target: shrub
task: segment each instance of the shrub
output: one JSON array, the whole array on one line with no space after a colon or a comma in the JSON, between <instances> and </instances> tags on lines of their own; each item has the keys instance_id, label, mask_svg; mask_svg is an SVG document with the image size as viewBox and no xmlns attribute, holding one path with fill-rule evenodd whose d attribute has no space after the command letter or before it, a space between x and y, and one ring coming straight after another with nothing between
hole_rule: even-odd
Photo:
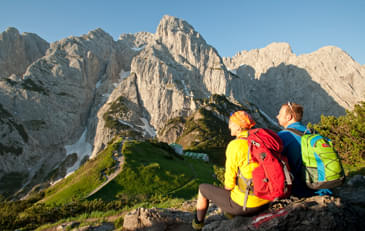
<instances>
[{"instance_id":1,"label":"shrub","mask_svg":"<svg viewBox=\"0 0 365 231\"><path fill-rule=\"evenodd\" d=\"M352 166L360 166L364 164L365 158L365 102L361 102L360 104L356 104L353 111L347 111L345 115L337 118L333 116L322 116L321 121L317 124L312 125L310 123L308 127L314 128L316 131L332 140L339 155L345 165Z\"/></svg>"}]
</instances>

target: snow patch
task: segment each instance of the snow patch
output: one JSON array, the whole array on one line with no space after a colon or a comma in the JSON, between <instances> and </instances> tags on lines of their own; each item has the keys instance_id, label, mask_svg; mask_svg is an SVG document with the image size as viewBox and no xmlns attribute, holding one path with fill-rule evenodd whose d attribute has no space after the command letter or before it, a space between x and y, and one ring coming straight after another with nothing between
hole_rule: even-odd
<instances>
[{"instance_id":1,"label":"snow patch","mask_svg":"<svg viewBox=\"0 0 365 231\"><path fill-rule=\"evenodd\" d=\"M156 136L156 132L154 128L150 126L148 121L144 118L140 118L140 120L145 124L141 126L142 125L136 125L141 128L146 132L152 137L155 137Z\"/></svg>"},{"instance_id":2,"label":"snow patch","mask_svg":"<svg viewBox=\"0 0 365 231\"><path fill-rule=\"evenodd\" d=\"M132 128L133 128L133 125L125 121L119 119L118 122L122 124L126 125Z\"/></svg>"},{"instance_id":3,"label":"snow patch","mask_svg":"<svg viewBox=\"0 0 365 231\"><path fill-rule=\"evenodd\" d=\"M185 151L183 155L189 157L193 158L194 159L200 159L206 162L209 162L209 158L208 154L204 153L187 152L186 152Z\"/></svg>"},{"instance_id":4,"label":"snow patch","mask_svg":"<svg viewBox=\"0 0 365 231\"><path fill-rule=\"evenodd\" d=\"M139 51L145 48L145 45L142 46L137 48L138 47L133 47L132 50L137 51Z\"/></svg>"},{"instance_id":5,"label":"snow patch","mask_svg":"<svg viewBox=\"0 0 365 231\"><path fill-rule=\"evenodd\" d=\"M77 154L77 162L71 167L67 169L67 172L66 177L71 174L75 171L80 167L81 160L83 160L85 156L90 156L92 152L92 145L87 142L86 141L87 127L82 134L79 140L74 144L65 146L67 156L68 155L75 153Z\"/></svg>"},{"instance_id":6,"label":"snow patch","mask_svg":"<svg viewBox=\"0 0 365 231\"><path fill-rule=\"evenodd\" d=\"M189 92L186 85L184 80L181 80L181 81L183 85L184 91L186 96L190 96L193 97L193 96L192 92Z\"/></svg>"},{"instance_id":7,"label":"snow patch","mask_svg":"<svg viewBox=\"0 0 365 231\"><path fill-rule=\"evenodd\" d=\"M99 80L96 84L96 88L99 88L102 82L102 80Z\"/></svg>"},{"instance_id":8,"label":"snow patch","mask_svg":"<svg viewBox=\"0 0 365 231\"><path fill-rule=\"evenodd\" d=\"M130 71L128 72L127 72L122 69L121 70L119 74L120 80L124 80L126 78L130 75Z\"/></svg>"},{"instance_id":9,"label":"snow patch","mask_svg":"<svg viewBox=\"0 0 365 231\"><path fill-rule=\"evenodd\" d=\"M209 162L209 158L208 154L204 153L190 152L185 152L183 151L183 147L179 144L173 143L168 145L171 147L172 147L177 154L188 157L195 159L200 159L206 162Z\"/></svg>"},{"instance_id":10,"label":"snow patch","mask_svg":"<svg viewBox=\"0 0 365 231\"><path fill-rule=\"evenodd\" d=\"M168 145L170 145L170 147L172 147L177 154L182 155L184 154L183 149L183 147L179 144L173 143Z\"/></svg>"},{"instance_id":11,"label":"snow patch","mask_svg":"<svg viewBox=\"0 0 365 231\"><path fill-rule=\"evenodd\" d=\"M228 70L231 72L236 75L237 75L237 69L231 69L233 70Z\"/></svg>"}]
</instances>

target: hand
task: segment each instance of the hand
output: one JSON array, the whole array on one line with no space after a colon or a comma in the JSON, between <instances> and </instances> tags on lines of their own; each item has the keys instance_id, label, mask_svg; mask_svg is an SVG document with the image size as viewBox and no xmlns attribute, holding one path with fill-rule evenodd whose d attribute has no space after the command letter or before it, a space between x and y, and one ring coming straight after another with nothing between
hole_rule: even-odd
<instances>
[{"instance_id":1,"label":"hand","mask_svg":"<svg viewBox=\"0 0 365 231\"><path fill-rule=\"evenodd\" d=\"M231 191L232 189L233 191L233 188L229 188L225 186L225 190Z\"/></svg>"}]
</instances>

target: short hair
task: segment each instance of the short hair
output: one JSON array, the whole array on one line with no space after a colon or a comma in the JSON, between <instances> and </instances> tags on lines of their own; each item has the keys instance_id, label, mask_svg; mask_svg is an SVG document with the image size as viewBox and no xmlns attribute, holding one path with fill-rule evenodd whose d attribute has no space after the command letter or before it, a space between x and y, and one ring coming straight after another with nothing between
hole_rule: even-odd
<instances>
[{"instance_id":1,"label":"short hair","mask_svg":"<svg viewBox=\"0 0 365 231\"><path fill-rule=\"evenodd\" d=\"M303 116L303 106L300 105L296 103L292 102L286 102L288 103L281 105L283 106L281 107L286 106L286 114L289 114L293 116L296 121L301 121Z\"/></svg>"}]
</instances>

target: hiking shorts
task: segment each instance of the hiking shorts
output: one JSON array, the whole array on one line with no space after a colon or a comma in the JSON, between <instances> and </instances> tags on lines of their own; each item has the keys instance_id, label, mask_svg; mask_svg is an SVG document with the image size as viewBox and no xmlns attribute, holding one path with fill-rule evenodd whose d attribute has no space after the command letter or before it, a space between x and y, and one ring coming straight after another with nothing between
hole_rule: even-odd
<instances>
[{"instance_id":1,"label":"hiking shorts","mask_svg":"<svg viewBox=\"0 0 365 231\"><path fill-rule=\"evenodd\" d=\"M233 215L250 216L256 214L261 211L268 207L266 203L265 205L258 207L250 208L246 208L246 211L243 211L243 207L239 205L232 200L230 196L230 191L213 185L207 184L200 184L199 186L199 190L203 196L214 203L223 210L223 211Z\"/></svg>"}]
</instances>

